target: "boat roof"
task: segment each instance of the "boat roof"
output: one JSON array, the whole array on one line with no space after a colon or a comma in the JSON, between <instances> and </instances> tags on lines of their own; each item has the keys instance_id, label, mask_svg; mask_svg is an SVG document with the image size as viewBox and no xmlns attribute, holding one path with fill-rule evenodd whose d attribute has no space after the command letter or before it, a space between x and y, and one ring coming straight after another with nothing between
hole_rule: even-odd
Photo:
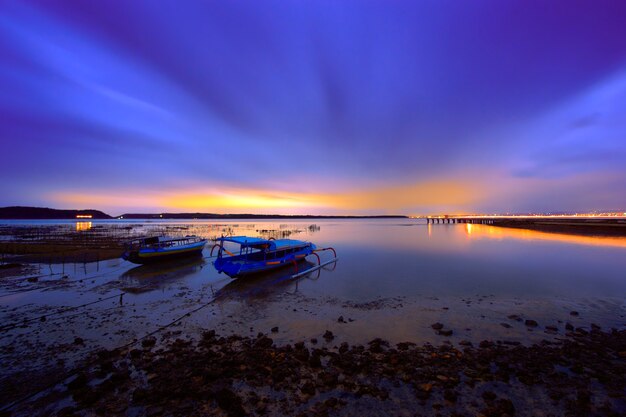
<instances>
[{"instance_id":1,"label":"boat roof","mask_svg":"<svg viewBox=\"0 0 626 417\"><path fill-rule=\"evenodd\" d=\"M182 237L164 236L149 236L141 238L134 239L127 243L145 242L154 243L160 242L178 241L191 240L200 239L199 237L194 235Z\"/></svg>"},{"instance_id":2,"label":"boat roof","mask_svg":"<svg viewBox=\"0 0 626 417\"><path fill-rule=\"evenodd\" d=\"M216 241L231 242L239 244L244 247L258 247L256 246L268 245L269 250L275 250L304 245L308 243L304 241L291 239L275 239L277 240L245 236L233 236L231 237L224 237L216 239Z\"/></svg>"}]
</instances>

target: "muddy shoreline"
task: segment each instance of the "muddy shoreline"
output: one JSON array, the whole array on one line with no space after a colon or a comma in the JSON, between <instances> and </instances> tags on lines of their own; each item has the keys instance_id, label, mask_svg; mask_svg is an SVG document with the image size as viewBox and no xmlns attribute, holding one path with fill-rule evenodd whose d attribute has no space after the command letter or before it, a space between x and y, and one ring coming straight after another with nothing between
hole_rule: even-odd
<instances>
[{"instance_id":1,"label":"muddy shoreline","mask_svg":"<svg viewBox=\"0 0 626 417\"><path fill-rule=\"evenodd\" d=\"M116 416L139 415L216 415L220 416L273 415L325 416L332 415L378 415L386 413L395 415L490 416L556 415L589 416L619 416L626 412L626 330L602 330L595 328L589 332L580 329L569 333L559 341L545 341L529 346L497 340L486 340L474 345L469 342L439 345L406 343L392 344L377 338L364 345L334 344L332 331L322 337L285 345L276 345L269 334L260 333L255 337L232 336L222 337L208 330L196 341L178 339L160 349L153 338L147 338L131 349L98 352L90 366L76 369L72 376L45 395L18 405L5 415L48 415L67 416L106 415Z\"/></svg>"}]
</instances>

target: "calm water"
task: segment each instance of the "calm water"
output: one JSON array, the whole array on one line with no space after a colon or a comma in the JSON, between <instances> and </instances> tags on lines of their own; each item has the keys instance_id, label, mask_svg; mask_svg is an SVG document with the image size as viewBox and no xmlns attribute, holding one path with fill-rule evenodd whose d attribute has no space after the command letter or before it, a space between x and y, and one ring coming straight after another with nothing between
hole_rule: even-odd
<instances>
[{"instance_id":1,"label":"calm water","mask_svg":"<svg viewBox=\"0 0 626 417\"><path fill-rule=\"evenodd\" d=\"M332 246L337 250L340 260L335 267L326 268L318 280L307 282L300 281L300 290L313 296L326 295L359 300L400 295L471 295L477 293L526 297L599 297L626 294L626 238L586 237L466 224L426 225L422 220L402 219L378 220L234 221L229 222L191 221L144 222L141 226L161 231L166 227L188 226L180 234L196 234L212 238L225 232L256 236L264 234L279 237L282 232L293 233L288 237L312 241L320 247ZM3 224L18 225L63 225L79 234L84 229L95 226L132 225L138 222L103 221L85 222L24 221L8 222ZM119 265L135 276L147 275L158 278L159 269L179 269L182 275L192 274L188 264L158 267L138 267L126 262ZM211 268L202 268L201 281L216 283L224 280ZM209 244L205 250L205 263L210 264ZM321 256L327 260L331 253L327 252Z\"/></svg>"},{"instance_id":2,"label":"calm water","mask_svg":"<svg viewBox=\"0 0 626 417\"><path fill-rule=\"evenodd\" d=\"M342 258L334 271L315 284L305 285L302 290L318 294L329 294L358 299L366 299L377 296L412 295L456 295L491 294L514 297L582 297L626 295L626 239L586 238L480 225L426 225L416 221L379 221L324 222L321 230L310 238L322 245L333 245Z\"/></svg>"}]
</instances>

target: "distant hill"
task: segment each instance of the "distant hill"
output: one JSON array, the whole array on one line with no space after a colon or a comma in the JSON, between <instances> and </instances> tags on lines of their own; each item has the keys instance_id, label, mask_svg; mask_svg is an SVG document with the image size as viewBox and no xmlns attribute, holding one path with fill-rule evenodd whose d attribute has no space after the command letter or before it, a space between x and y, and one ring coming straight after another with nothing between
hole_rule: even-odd
<instances>
[{"instance_id":1,"label":"distant hill","mask_svg":"<svg viewBox=\"0 0 626 417\"><path fill-rule=\"evenodd\" d=\"M401 215L357 216L334 216L312 215L289 215L267 214L227 214L205 213L128 213L114 218L133 219L326 219L391 218L407 218L407 216ZM16 206L0 208L0 219L75 219L79 216L91 216L92 219L113 219L114 217L100 211L91 209L79 210L63 210L47 208Z\"/></svg>"},{"instance_id":2,"label":"distant hill","mask_svg":"<svg viewBox=\"0 0 626 417\"><path fill-rule=\"evenodd\" d=\"M107 214L97 210L88 209L84 210L63 210L47 208L16 206L0 208L0 219L75 219L79 216L91 216L92 219L112 219L112 217Z\"/></svg>"},{"instance_id":3,"label":"distant hill","mask_svg":"<svg viewBox=\"0 0 626 417\"><path fill-rule=\"evenodd\" d=\"M335 216L313 215L289 215L267 214L226 214L204 213L161 213L157 214L151 213L128 213L117 217L127 219L328 219L375 218L407 218L407 216L401 215L357 216Z\"/></svg>"}]
</instances>

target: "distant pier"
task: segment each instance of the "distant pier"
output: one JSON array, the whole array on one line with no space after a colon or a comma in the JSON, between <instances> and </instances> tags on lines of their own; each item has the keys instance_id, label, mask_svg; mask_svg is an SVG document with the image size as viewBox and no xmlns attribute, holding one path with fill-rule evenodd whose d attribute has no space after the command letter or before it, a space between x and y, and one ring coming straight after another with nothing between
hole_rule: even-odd
<instances>
[{"instance_id":1,"label":"distant pier","mask_svg":"<svg viewBox=\"0 0 626 417\"><path fill-rule=\"evenodd\" d=\"M604 217L560 216L466 216L444 215L442 216L423 216L421 218L426 220L427 224L481 224L502 227L529 229L549 232L607 236L626 236L626 216Z\"/></svg>"}]
</instances>

